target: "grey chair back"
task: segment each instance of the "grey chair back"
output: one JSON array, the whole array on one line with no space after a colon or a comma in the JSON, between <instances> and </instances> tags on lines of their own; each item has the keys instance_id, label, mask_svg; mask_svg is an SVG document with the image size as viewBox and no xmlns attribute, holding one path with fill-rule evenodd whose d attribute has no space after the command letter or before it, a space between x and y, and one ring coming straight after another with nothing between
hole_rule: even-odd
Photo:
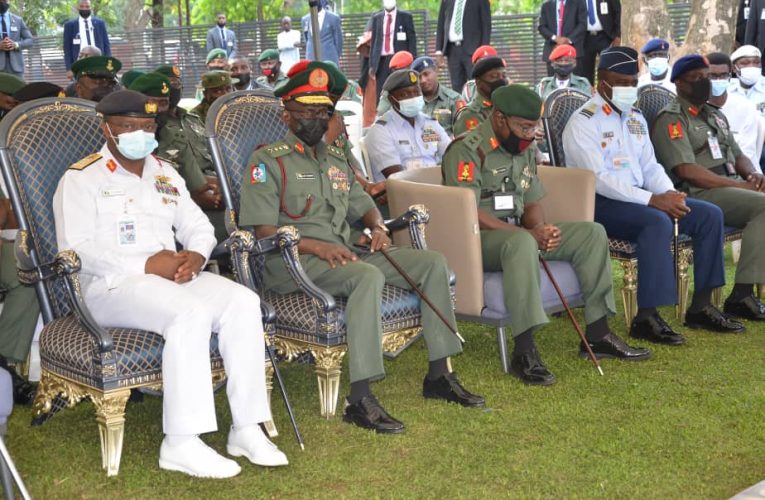
<instances>
[{"instance_id":1,"label":"grey chair back","mask_svg":"<svg viewBox=\"0 0 765 500\"><path fill-rule=\"evenodd\" d=\"M53 261L57 251L57 246L52 201L58 182L70 165L101 149L105 139L100 129L101 118L96 114L94 102L73 98L45 98L22 104L13 109L0 123L0 160L2 164L2 171L21 229L27 232L31 257L37 272L45 275L44 265ZM45 322L67 315L71 310L61 281L49 277L37 285L37 292Z\"/></svg>"},{"instance_id":2,"label":"grey chair back","mask_svg":"<svg viewBox=\"0 0 765 500\"><path fill-rule=\"evenodd\" d=\"M647 123L649 131L653 129L653 124L660 111L670 103L677 95L662 86L654 84L649 84L640 88L638 92L638 98L635 107L639 109L643 115Z\"/></svg>"},{"instance_id":3,"label":"grey chair back","mask_svg":"<svg viewBox=\"0 0 765 500\"><path fill-rule=\"evenodd\" d=\"M571 115L589 100L590 96L578 90L571 88L563 88L554 91L548 95L544 102L542 117L543 124L551 165L556 166L566 166L562 140L562 133Z\"/></svg>"}]
</instances>

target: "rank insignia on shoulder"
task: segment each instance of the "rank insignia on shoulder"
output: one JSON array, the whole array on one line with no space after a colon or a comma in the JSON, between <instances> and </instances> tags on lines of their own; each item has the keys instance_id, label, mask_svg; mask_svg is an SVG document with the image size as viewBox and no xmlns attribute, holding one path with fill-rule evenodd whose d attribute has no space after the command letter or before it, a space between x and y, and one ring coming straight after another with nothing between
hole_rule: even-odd
<instances>
[{"instance_id":1,"label":"rank insignia on shoulder","mask_svg":"<svg viewBox=\"0 0 765 500\"><path fill-rule=\"evenodd\" d=\"M668 124L668 133L670 140L674 140L683 138L683 132L682 125L680 121Z\"/></svg>"},{"instance_id":2,"label":"rank insignia on shoulder","mask_svg":"<svg viewBox=\"0 0 765 500\"><path fill-rule=\"evenodd\" d=\"M102 155L99 153L94 153L86 157L71 165L68 169L80 171L91 165L102 158Z\"/></svg>"},{"instance_id":3,"label":"rank insignia on shoulder","mask_svg":"<svg viewBox=\"0 0 765 500\"><path fill-rule=\"evenodd\" d=\"M301 154L304 154L304 145L303 147L302 143L296 143L295 146L295 150Z\"/></svg>"},{"instance_id":4,"label":"rank insignia on shoulder","mask_svg":"<svg viewBox=\"0 0 765 500\"><path fill-rule=\"evenodd\" d=\"M458 99L455 104L456 106L456 110L458 111L464 108L466 105L465 101L461 99Z\"/></svg>"},{"instance_id":5,"label":"rank insignia on shoulder","mask_svg":"<svg viewBox=\"0 0 765 500\"><path fill-rule=\"evenodd\" d=\"M590 103L590 104L586 106L581 109L580 114L581 114L588 117L588 118L592 117L597 109L597 104L595 103Z\"/></svg>"},{"instance_id":6,"label":"rank insignia on shoulder","mask_svg":"<svg viewBox=\"0 0 765 500\"><path fill-rule=\"evenodd\" d=\"M109 170L109 171L113 173L117 168L118 165L117 164L113 159L109 159L106 164L106 165Z\"/></svg>"},{"instance_id":7,"label":"rank insignia on shoulder","mask_svg":"<svg viewBox=\"0 0 765 500\"><path fill-rule=\"evenodd\" d=\"M474 118L471 118L466 121L466 126L468 130L471 130L477 127L478 125L478 120Z\"/></svg>"},{"instance_id":8,"label":"rank insignia on shoulder","mask_svg":"<svg viewBox=\"0 0 765 500\"><path fill-rule=\"evenodd\" d=\"M607 103L605 103L602 105L602 109L606 115L610 115L611 114L613 110L609 104Z\"/></svg>"},{"instance_id":9,"label":"rank insignia on shoulder","mask_svg":"<svg viewBox=\"0 0 765 500\"><path fill-rule=\"evenodd\" d=\"M473 161L460 161L457 167L457 182L474 182L474 173L475 165Z\"/></svg>"},{"instance_id":10,"label":"rank insignia on shoulder","mask_svg":"<svg viewBox=\"0 0 765 500\"><path fill-rule=\"evenodd\" d=\"M700 111L697 107L693 106L688 107L688 111L692 116L696 117L698 116Z\"/></svg>"},{"instance_id":11,"label":"rank insignia on shoulder","mask_svg":"<svg viewBox=\"0 0 765 500\"><path fill-rule=\"evenodd\" d=\"M292 148L287 144L283 142L280 142L269 146L268 145L265 149L268 154L274 158L286 155L287 154L292 151Z\"/></svg>"},{"instance_id":12,"label":"rank insignia on shoulder","mask_svg":"<svg viewBox=\"0 0 765 500\"><path fill-rule=\"evenodd\" d=\"M345 155L342 149L339 148L333 145L329 144L328 146L327 144L327 152L341 159L345 159Z\"/></svg>"},{"instance_id":13,"label":"rank insignia on shoulder","mask_svg":"<svg viewBox=\"0 0 765 500\"><path fill-rule=\"evenodd\" d=\"M263 162L259 164L254 164L250 165L250 178L251 184L261 184L266 183L267 179L267 171L266 166Z\"/></svg>"},{"instance_id":14,"label":"rank insignia on shoulder","mask_svg":"<svg viewBox=\"0 0 765 500\"><path fill-rule=\"evenodd\" d=\"M494 136L492 136L489 140L490 148L491 146L492 150L496 149L499 147L499 143L496 137Z\"/></svg>"}]
</instances>

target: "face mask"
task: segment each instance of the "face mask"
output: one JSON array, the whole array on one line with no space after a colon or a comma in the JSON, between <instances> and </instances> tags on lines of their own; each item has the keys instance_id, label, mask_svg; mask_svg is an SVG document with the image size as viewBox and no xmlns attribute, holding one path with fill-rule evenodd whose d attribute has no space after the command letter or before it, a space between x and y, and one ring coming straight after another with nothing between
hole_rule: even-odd
<instances>
[{"instance_id":1,"label":"face mask","mask_svg":"<svg viewBox=\"0 0 765 500\"><path fill-rule=\"evenodd\" d=\"M574 69L575 64L553 64L552 66L556 74L562 79L567 79Z\"/></svg>"},{"instance_id":2,"label":"face mask","mask_svg":"<svg viewBox=\"0 0 765 500\"><path fill-rule=\"evenodd\" d=\"M656 57L651 59L647 61L648 68L651 75L657 77L664 75L668 69L668 63L669 59L667 58Z\"/></svg>"},{"instance_id":3,"label":"face mask","mask_svg":"<svg viewBox=\"0 0 765 500\"><path fill-rule=\"evenodd\" d=\"M308 145L313 147L320 142L327 130L329 119L317 118L315 119L302 119L298 120L298 126L295 135Z\"/></svg>"},{"instance_id":4,"label":"face mask","mask_svg":"<svg viewBox=\"0 0 765 500\"><path fill-rule=\"evenodd\" d=\"M725 79L726 80L711 80L711 95L717 97L722 96L726 91L729 85L729 80Z\"/></svg>"},{"instance_id":5,"label":"face mask","mask_svg":"<svg viewBox=\"0 0 765 500\"><path fill-rule=\"evenodd\" d=\"M414 118L421 112L424 107L424 100L422 95L398 101L399 108L399 112L406 117L410 118Z\"/></svg>"},{"instance_id":6,"label":"face mask","mask_svg":"<svg viewBox=\"0 0 765 500\"><path fill-rule=\"evenodd\" d=\"M389 11L393 10L396 6L396 0L383 0L383 5L384 9Z\"/></svg>"},{"instance_id":7,"label":"face mask","mask_svg":"<svg viewBox=\"0 0 765 500\"><path fill-rule=\"evenodd\" d=\"M271 68L265 68L267 69L262 69L262 74L267 77L272 75L273 73L273 69Z\"/></svg>"},{"instance_id":8,"label":"face mask","mask_svg":"<svg viewBox=\"0 0 765 500\"><path fill-rule=\"evenodd\" d=\"M509 136L505 139L501 141L501 144L504 149L513 155L519 155L524 151L532 144L533 140L522 139L517 136L510 130Z\"/></svg>"},{"instance_id":9,"label":"face mask","mask_svg":"<svg viewBox=\"0 0 765 500\"><path fill-rule=\"evenodd\" d=\"M760 67L746 67L738 69L739 78L740 82L747 86L751 86L755 84L759 81L762 76L761 69Z\"/></svg>"},{"instance_id":10,"label":"face mask","mask_svg":"<svg viewBox=\"0 0 765 500\"><path fill-rule=\"evenodd\" d=\"M79 10L79 15L82 17L87 19L91 15L91 11L89 10Z\"/></svg>"},{"instance_id":11,"label":"face mask","mask_svg":"<svg viewBox=\"0 0 765 500\"><path fill-rule=\"evenodd\" d=\"M171 87L169 95L169 105L170 109L177 107L182 97L182 88L173 88Z\"/></svg>"},{"instance_id":12,"label":"face mask","mask_svg":"<svg viewBox=\"0 0 765 500\"><path fill-rule=\"evenodd\" d=\"M154 134L141 130L137 130L132 132L120 134L115 138L112 133L109 126L109 132L116 141L119 152L128 159L135 160L144 159L149 155L157 148L158 144L155 138Z\"/></svg>"},{"instance_id":13,"label":"face mask","mask_svg":"<svg viewBox=\"0 0 765 500\"><path fill-rule=\"evenodd\" d=\"M9 5L8 2L0 2L0 14L4 14L9 9Z\"/></svg>"},{"instance_id":14,"label":"face mask","mask_svg":"<svg viewBox=\"0 0 765 500\"><path fill-rule=\"evenodd\" d=\"M251 80L251 73L244 73L236 75L232 74L232 78L235 78L239 80L239 83L236 85L242 86L243 88L248 86Z\"/></svg>"},{"instance_id":15,"label":"face mask","mask_svg":"<svg viewBox=\"0 0 765 500\"><path fill-rule=\"evenodd\" d=\"M507 80L503 78L492 82L486 82L489 87L489 96L498 88L507 85Z\"/></svg>"},{"instance_id":16,"label":"face mask","mask_svg":"<svg viewBox=\"0 0 765 500\"><path fill-rule=\"evenodd\" d=\"M689 95L687 97L690 102L696 105L702 105L709 99L711 91L711 83L709 78L703 78L692 83L687 83L691 87Z\"/></svg>"},{"instance_id":17,"label":"face mask","mask_svg":"<svg viewBox=\"0 0 765 500\"><path fill-rule=\"evenodd\" d=\"M613 86L615 87L611 87L612 93L611 101L620 111L629 111L637 101L638 91L637 87Z\"/></svg>"}]
</instances>

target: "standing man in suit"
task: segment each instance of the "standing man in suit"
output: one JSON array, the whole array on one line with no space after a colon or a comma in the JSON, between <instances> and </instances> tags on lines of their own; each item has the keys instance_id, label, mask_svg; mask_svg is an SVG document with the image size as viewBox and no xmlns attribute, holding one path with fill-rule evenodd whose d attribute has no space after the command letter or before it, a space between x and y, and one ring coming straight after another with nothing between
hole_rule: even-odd
<instances>
[{"instance_id":1,"label":"standing man in suit","mask_svg":"<svg viewBox=\"0 0 765 500\"><path fill-rule=\"evenodd\" d=\"M576 50L577 56L577 66L574 73L583 77L581 55L584 54L584 39L587 33L588 21L587 8L583 0L547 0L542 4L538 31L545 38L545 42L542 57L546 64L548 76L552 76L554 71L548 57L556 46L564 44L571 44Z\"/></svg>"},{"instance_id":2,"label":"standing man in suit","mask_svg":"<svg viewBox=\"0 0 765 500\"><path fill-rule=\"evenodd\" d=\"M72 79L71 67L74 62L79 59L79 52L87 47L97 47L103 56L111 56L111 50L105 22L100 18L92 16L91 4L90 0L80 0L78 4L78 18L67 21L64 25L63 41L65 61L68 77Z\"/></svg>"},{"instance_id":3,"label":"standing man in suit","mask_svg":"<svg viewBox=\"0 0 765 500\"><path fill-rule=\"evenodd\" d=\"M588 79L592 86L595 82L595 67L596 59L602 50L610 46L620 46L621 26L621 9L620 0L585 0L587 9L587 33L584 40L584 52L581 57L582 75Z\"/></svg>"},{"instance_id":4,"label":"standing man in suit","mask_svg":"<svg viewBox=\"0 0 765 500\"><path fill-rule=\"evenodd\" d=\"M410 53L412 58L416 57L416 35L412 15L408 12L397 9L396 0L383 0L384 9L373 14L371 23L372 33L369 66L369 75L376 78L378 100L382 90L383 85L391 71L389 63L394 54L400 51L406 51Z\"/></svg>"},{"instance_id":5,"label":"standing man in suit","mask_svg":"<svg viewBox=\"0 0 765 500\"><path fill-rule=\"evenodd\" d=\"M735 35L735 48L745 45L745 32L749 16L751 0L739 0L739 8L737 16Z\"/></svg>"},{"instance_id":6,"label":"standing man in suit","mask_svg":"<svg viewBox=\"0 0 765 500\"><path fill-rule=\"evenodd\" d=\"M4 56L0 55L0 72L12 74L23 79L24 67L24 59L22 49L31 47L33 43L32 35L21 17L9 12L9 3L5 0L1 0L0 5L0 51L5 52Z\"/></svg>"},{"instance_id":7,"label":"standing man in suit","mask_svg":"<svg viewBox=\"0 0 765 500\"><path fill-rule=\"evenodd\" d=\"M335 13L327 11L328 0L321 0L319 4L318 18L319 32L319 40L321 52L321 60L326 61L331 61L339 66L340 57L342 53L343 37L340 17ZM314 49L311 26L311 17L308 13L301 20L302 29L306 43L306 59L311 60L315 59Z\"/></svg>"},{"instance_id":8,"label":"standing man in suit","mask_svg":"<svg viewBox=\"0 0 765 500\"><path fill-rule=\"evenodd\" d=\"M217 48L222 49L226 51L226 57L230 58L236 54L237 48L237 42L235 33L231 30L225 27L226 23L226 14L222 12L216 13L217 26L209 29L207 34L206 43L206 48L208 52Z\"/></svg>"},{"instance_id":9,"label":"standing man in suit","mask_svg":"<svg viewBox=\"0 0 765 500\"><path fill-rule=\"evenodd\" d=\"M435 53L439 60L439 66L442 66L442 57L446 56L453 90L459 93L470 76L473 65L471 58L475 50L481 45L489 45L491 32L491 16L489 0L442 0L439 10L437 29L436 49Z\"/></svg>"}]
</instances>

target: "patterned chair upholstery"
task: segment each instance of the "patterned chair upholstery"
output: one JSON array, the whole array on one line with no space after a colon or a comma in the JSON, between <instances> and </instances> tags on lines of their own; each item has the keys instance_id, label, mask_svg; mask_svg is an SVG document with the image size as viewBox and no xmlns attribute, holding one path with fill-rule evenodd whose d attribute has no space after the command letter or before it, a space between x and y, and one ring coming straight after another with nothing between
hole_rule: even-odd
<instances>
[{"instance_id":1,"label":"patterned chair upholstery","mask_svg":"<svg viewBox=\"0 0 765 500\"><path fill-rule=\"evenodd\" d=\"M562 132L571 115L589 100L590 96L576 89L570 88L556 89L545 98L543 108L542 119L548 151L550 156L550 166L566 166L562 142Z\"/></svg>"},{"instance_id":2,"label":"patterned chair upholstery","mask_svg":"<svg viewBox=\"0 0 765 500\"><path fill-rule=\"evenodd\" d=\"M256 291L275 308L277 314L275 340L276 348L290 361L309 351L313 357L318 381L321 415L327 418L334 417L338 398L342 360L347 350L344 316L345 299L334 297L316 286L304 272L295 249L282 252L288 270L301 288L300 292L282 295L264 291L262 282L263 258L251 258ZM282 103L270 93L256 90L236 92L217 99L208 113L206 131L227 210L227 227L230 232L236 230L243 171L252 152L257 146L281 140L288 130L281 119ZM387 357L395 357L416 339L421 333L419 299L413 292L385 285L382 301L383 345ZM429 218L423 207L416 207L387 225L392 230L408 228L415 248L424 248L424 231L422 227ZM280 228L279 233L297 242L300 238L294 228L287 226Z\"/></svg>"},{"instance_id":3,"label":"patterned chair upholstery","mask_svg":"<svg viewBox=\"0 0 765 500\"><path fill-rule=\"evenodd\" d=\"M652 130L653 124L659 112L671 102L676 96L673 92L659 85L653 84L649 84L640 88L638 92L638 98L635 105L642 113L648 125L648 129Z\"/></svg>"},{"instance_id":4,"label":"patterned chair upholstery","mask_svg":"<svg viewBox=\"0 0 765 500\"><path fill-rule=\"evenodd\" d=\"M104 141L94 103L78 99L47 98L20 105L4 118L0 127L0 156L2 171L20 227L16 248L20 281L35 286L45 323L40 340L41 378L33 408L36 422L41 423L64 406L71 406L88 397L95 405L101 443L102 465L109 476L118 474L124 433L125 407L132 388L161 389L163 337L155 333L125 328L101 328L92 318L82 298L79 279L80 261L74 250L57 250L52 199L60 178L71 164L100 149ZM238 259L249 259L249 252L256 251L249 233L240 232L227 241ZM211 335L211 364L214 382L225 378L222 360L217 348L217 336Z\"/></svg>"}]
</instances>

